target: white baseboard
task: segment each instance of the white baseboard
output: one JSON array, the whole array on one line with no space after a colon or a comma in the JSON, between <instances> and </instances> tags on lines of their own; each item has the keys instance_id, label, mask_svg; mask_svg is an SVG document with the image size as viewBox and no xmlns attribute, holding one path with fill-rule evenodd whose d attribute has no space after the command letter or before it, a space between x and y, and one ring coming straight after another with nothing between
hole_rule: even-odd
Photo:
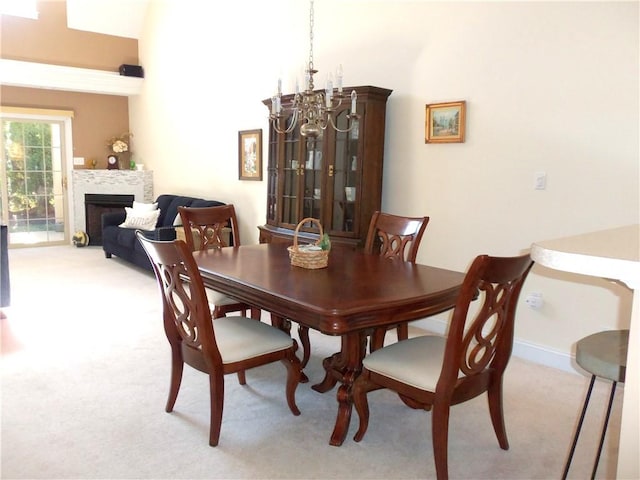
<instances>
[{"instance_id":1,"label":"white baseboard","mask_svg":"<svg viewBox=\"0 0 640 480\"><path fill-rule=\"evenodd\" d=\"M550 348L523 341L515 338L512 355L516 357L571 373L577 374L581 374L576 366L575 359L572 355L562 352L556 351ZM410 324L410 337L412 329L423 330L422 326L429 331L443 335L446 331L447 323L443 320L435 318L426 318ZM417 322L421 327L416 326Z\"/></svg>"}]
</instances>

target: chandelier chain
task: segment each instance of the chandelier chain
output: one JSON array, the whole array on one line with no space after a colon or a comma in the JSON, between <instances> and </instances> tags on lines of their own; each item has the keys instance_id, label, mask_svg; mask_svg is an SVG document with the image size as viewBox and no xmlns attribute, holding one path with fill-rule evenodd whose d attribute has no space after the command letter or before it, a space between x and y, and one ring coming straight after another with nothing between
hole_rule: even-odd
<instances>
[{"instance_id":1,"label":"chandelier chain","mask_svg":"<svg viewBox=\"0 0 640 480\"><path fill-rule=\"evenodd\" d=\"M310 2L310 12L309 33L310 40L309 61L309 69L312 71L314 67L313 62L313 43L314 37L313 33L314 21L314 4L312 0Z\"/></svg>"}]
</instances>

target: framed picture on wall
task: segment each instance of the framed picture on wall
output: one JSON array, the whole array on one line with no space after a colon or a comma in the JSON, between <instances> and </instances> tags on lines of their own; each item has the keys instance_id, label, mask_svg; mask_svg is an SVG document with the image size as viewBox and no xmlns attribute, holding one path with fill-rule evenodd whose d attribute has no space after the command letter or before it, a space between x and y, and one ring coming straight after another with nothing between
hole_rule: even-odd
<instances>
[{"instance_id":1,"label":"framed picture on wall","mask_svg":"<svg viewBox=\"0 0 640 480\"><path fill-rule=\"evenodd\" d=\"M251 180L262 181L262 148L261 144L262 134L262 129L239 131L238 143L239 145L239 180Z\"/></svg>"},{"instance_id":2,"label":"framed picture on wall","mask_svg":"<svg viewBox=\"0 0 640 480\"><path fill-rule=\"evenodd\" d=\"M465 136L465 131L466 101L458 101L445 103L430 104L426 104L425 136L425 143L460 143L464 142Z\"/></svg>"}]
</instances>

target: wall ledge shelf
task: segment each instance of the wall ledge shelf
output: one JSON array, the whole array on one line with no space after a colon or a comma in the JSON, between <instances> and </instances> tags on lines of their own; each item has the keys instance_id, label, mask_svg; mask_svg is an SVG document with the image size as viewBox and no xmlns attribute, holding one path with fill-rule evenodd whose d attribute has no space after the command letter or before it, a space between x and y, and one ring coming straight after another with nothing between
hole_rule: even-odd
<instances>
[{"instance_id":1,"label":"wall ledge shelf","mask_svg":"<svg viewBox=\"0 0 640 480\"><path fill-rule=\"evenodd\" d=\"M0 58L0 85L33 88L57 90L86 93L122 96L131 96L138 95L142 89L143 78L122 76L116 72L30 62Z\"/></svg>"}]
</instances>

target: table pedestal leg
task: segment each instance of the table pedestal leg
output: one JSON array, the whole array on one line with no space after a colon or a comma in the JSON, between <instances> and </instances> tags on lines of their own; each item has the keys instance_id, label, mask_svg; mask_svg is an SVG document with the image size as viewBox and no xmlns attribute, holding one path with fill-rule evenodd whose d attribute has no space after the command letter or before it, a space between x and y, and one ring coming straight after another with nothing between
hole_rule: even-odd
<instances>
[{"instance_id":1,"label":"table pedestal leg","mask_svg":"<svg viewBox=\"0 0 640 480\"><path fill-rule=\"evenodd\" d=\"M360 331L341 336L341 351L324 360L323 365L326 371L324 380L319 384L312 386L314 390L323 393L331 389L340 381L341 385L337 390L338 411L335 426L329 443L334 446L340 446L346 437L348 431L352 410L352 387L355 380L362 370L362 362L366 348L366 336Z\"/></svg>"},{"instance_id":2,"label":"table pedestal leg","mask_svg":"<svg viewBox=\"0 0 640 480\"><path fill-rule=\"evenodd\" d=\"M343 361L344 357L340 352L332 355L333 356L328 357L323 360L323 366L325 370L325 377L320 383L312 386L312 389L320 393L324 393L332 389L338 381L342 379L342 369L344 365Z\"/></svg>"},{"instance_id":3,"label":"table pedestal leg","mask_svg":"<svg viewBox=\"0 0 640 480\"><path fill-rule=\"evenodd\" d=\"M299 325L298 330L299 337L302 344L303 350L303 354L302 365L303 369L307 364L310 357L310 346L309 331L308 327L302 326L304 325Z\"/></svg>"}]
</instances>

